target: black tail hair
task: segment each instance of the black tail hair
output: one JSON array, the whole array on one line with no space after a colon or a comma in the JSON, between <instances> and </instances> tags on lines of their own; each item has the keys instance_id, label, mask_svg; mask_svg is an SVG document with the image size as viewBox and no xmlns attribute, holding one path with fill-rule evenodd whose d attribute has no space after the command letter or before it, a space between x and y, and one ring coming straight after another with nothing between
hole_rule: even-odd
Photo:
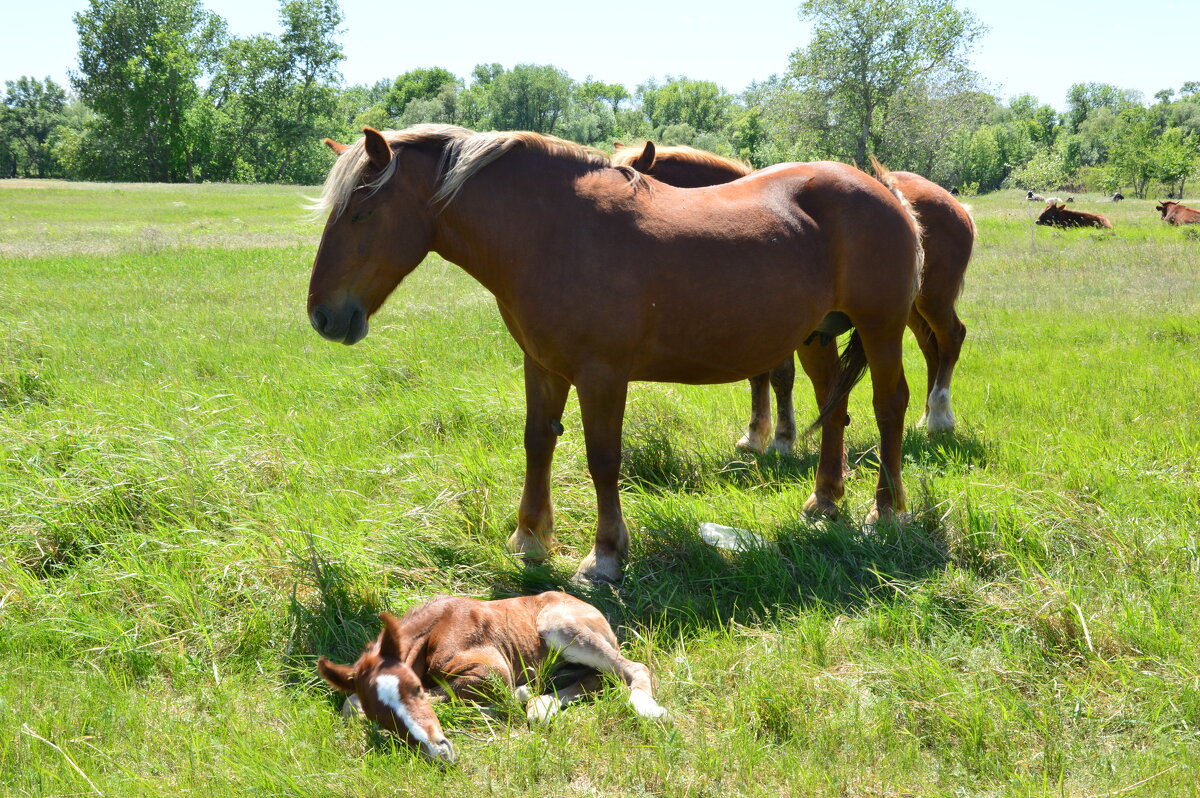
<instances>
[{"instance_id":1,"label":"black tail hair","mask_svg":"<svg viewBox=\"0 0 1200 798\"><path fill-rule=\"evenodd\" d=\"M821 407L818 418L808 427L806 434L810 434L822 426L836 407L862 378L867 370L868 364L861 338L856 328L851 335L839 358L839 373L832 390Z\"/></svg>"}]
</instances>

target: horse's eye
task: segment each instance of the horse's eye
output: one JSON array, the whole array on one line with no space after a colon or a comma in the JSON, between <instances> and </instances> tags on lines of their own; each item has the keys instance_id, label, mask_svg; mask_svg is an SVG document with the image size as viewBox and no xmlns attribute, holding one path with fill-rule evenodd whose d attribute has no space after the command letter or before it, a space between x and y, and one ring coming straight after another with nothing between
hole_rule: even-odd
<instances>
[{"instance_id":1,"label":"horse's eye","mask_svg":"<svg viewBox=\"0 0 1200 798\"><path fill-rule=\"evenodd\" d=\"M372 210L364 209L356 211L352 216L350 221L354 222L360 222L368 218L373 212Z\"/></svg>"}]
</instances>

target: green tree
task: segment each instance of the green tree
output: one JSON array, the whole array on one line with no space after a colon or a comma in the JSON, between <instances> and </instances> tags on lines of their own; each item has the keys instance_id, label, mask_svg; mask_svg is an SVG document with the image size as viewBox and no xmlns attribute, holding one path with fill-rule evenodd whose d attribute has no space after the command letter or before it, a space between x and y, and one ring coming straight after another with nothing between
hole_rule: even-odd
<instances>
[{"instance_id":1,"label":"green tree","mask_svg":"<svg viewBox=\"0 0 1200 798\"><path fill-rule=\"evenodd\" d=\"M6 81L6 94L4 100L4 120L1 124L6 145L5 170L9 176L32 175L41 178L53 176L56 171L52 138L59 125L63 123L66 104L65 90L48 77L44 81L23 75L15 81Z\"/></svg>"},{"instance_id":2,"label":"green tree","mask_svg":"<svg viewBox=\"0 0 1200 798\"><path fill-rule=\"evenodd\" d=\"M1157 139L1153 115L1150 110L1139 106L1133 106L1120 111L1109 141L1109 168L1115 178L1119 178L1122 185L1129 185L1137 198L1145 198L1150 183L1160 172L1156 151Z\"/></svg>"},{"instance_id":3,"label":"green tree","mask_svg":"<svg viewBox=\"0 0 1200 798\"><path fill-rule=\"evenodd\" d=\"M1200 151L1198 151L1198 138L1195 134L1187 133L1179 127L1172 127L1163 131L1157 142L1154 153L1158 172L1158 179L1171 188L1176 195L1182 197L1188 179L1195 173L1200 162Z\"/></svg>"},{"instance_id":4,"label":"green tree","mask_svg":"<svg viewBox=\"0 0 1200 798\"><path fill-rule=\"evenodd\" d=\"M440 67L414 69L396 77L383 102L383 107L390 117L399 118L412 100L430 100L437 99L446 85L457 85L458 79L454 74Z\"/></svg>"},{"instance_id":5,"label":"green tree","mask_svg":"<svg viewBox=\"0 0 1200 798\"><path fill-rule=\"evenodd\" d=\"M551 65L518 64L510 71L486 69L486 103L491 126L501 130L528 130L552 135L560 121L568 112L574 87L573 82L566 72ZM480 73L481 67L476 67L476 75Z\"/></svg>"},{"instance_id":6,"label":"green tree","mask_svg":"<svg viewBox=\"0 0 1200 798\"><path fill-rule=\"evenodd\" d=\"M92 129L94 134L116 137L108 149L120 162L112 165L127 179L177 181L193 175L194 132L190 127L189 110L199 97L198 79L224 36L224 25L220 18L204 10L199 0L90 0L88 10L73 15L79 36L78 71L71 73L71 83L80 96L103 120Z\"/></svg>"},{"instance_id":7,"label":"green tree","mask_svg":"<svg viewBox=\"0 0 1200 798\"><path fill-rule=\"evenodd\" d=\"M734 107L734 97L712 81L691 80L685 77L671 78L664 84L660 85L653 79L639 86L637 92L642 110L655 129L684 124L699 132L715 132L724 130L731 120Z\"/></svg>"},{"instance_id":8,"label":"green tree","mask_svg":"<svg viewBox=\"0 0 1200 798\"><path fill-rule=\"evenodd\" d=\"M585 108L591 108L595 102L604 101L610 108L614 116L619 112L621 102L631 99L631 95L623 85L607 83L595 80L589 76L586 80L577 86L576 93L577 99L580 105Z\"/></svg>"},{"instance_id":9,"label":"green tree","mask_svg":"<svg viewBox=\"0 0 1200 798\"><path fill-rule=\"evenodd\" d=\"M870 154L878 149L881 130L894 98L908 86L919 81L942 82L965 70L965 56L984 29L969 12L957 9L952 0L805 0L799 11L801 18L814 22L813 36L808 46L791 54L790 73L801 93L807 95L807 104L837 123L829 127L849 132L850 154L858 165L865 168Z\"/></svg>"},{"instance_id":10,"label":"green tree","mask_svg":"<svg viewBox=\"0 0 1200 798\"><path fill-rule=\"evenodd\" d=\"M1136 91L1121 89L1111 84L1090 82L1073 84L1068 90L1067 99L1068 110L1066 114L1066 123L1071 132L1078 132L1086 120L1098 109L1109 108L1116 112L1135 106L1140 107L1140 97Z\"/></svg>"},{"instance_id":11,"label":"green tree","mask_svg":"<svg viewBox=\"0 0 1200 798\"><path fill-rule=\"evenodd\" d=\"M340 78L339 65L344 55L337 38L343 17L337 0L286 0L281 4L280 17L283 31L279 39L280 74L287 87L275 125L280 156L274 179L305 183L318 182L327 168L326 155L320 142L329 123L336 115L338 90L336 85Z\"/></svg>"}]
</instances>

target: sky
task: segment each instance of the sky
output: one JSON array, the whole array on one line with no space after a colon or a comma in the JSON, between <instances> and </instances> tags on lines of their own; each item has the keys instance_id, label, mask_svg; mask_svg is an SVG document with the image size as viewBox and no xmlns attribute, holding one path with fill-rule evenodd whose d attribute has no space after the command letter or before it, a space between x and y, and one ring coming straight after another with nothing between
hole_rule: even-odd
<instances>
[{"instance_id":1,"label":"sky","mask_svg":"<svg viewBox=\"0 0 1200 798\"><path fill-rule=\"evenodd\" d=\"M586 4L559 0L459 0L455 3L401 2L394 0L341 0L344 19L342 74L348 83L371 83L419 67L440 66L465 79L476 64L497 62L509 68L518 63L554 64L578 81L588 77L623 84L631 91L651 77L681 76L714 81L733 93L786 70L790 53L808 42L811 28L796 15L800 0L689 0L685 3ZM1140 91L1148 101L1162 88L1178 89L1185 80L1200 80L1197 33L1200 29L1200 0L958 0L957 7L969 10L988 28L970 56L992 93L1006 99L1026 92L1061 110L1070 84L1101 81ZM69 70L77 68L74 14L89 7L87 0L13 1L4 12L0 33L0 81L30 75L67 85ZM204 0L205 6L225 19L232 34L278 33L278 3L273 0Z\"/></svg>"}]
</instances>

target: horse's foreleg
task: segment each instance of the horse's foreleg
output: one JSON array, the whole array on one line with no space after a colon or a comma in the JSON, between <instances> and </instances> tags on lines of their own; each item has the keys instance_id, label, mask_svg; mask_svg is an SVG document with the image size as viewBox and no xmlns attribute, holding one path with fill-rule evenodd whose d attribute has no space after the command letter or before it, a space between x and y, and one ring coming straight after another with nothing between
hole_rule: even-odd
<instances>
[{"instance_id":1,"label":"horse's foreleg","mask_svg":"<svg viewBox=\"0 0 1200 798\"><path fill-rule=\"evenodd\" d=\"M873 406L880 433L880 472L877 484L875 504L866 519L869 524L879 520L890 520L894 513L905 509L906 498L901 476L902 450L904 419L909 397L908 387L903 373L902 350L902 329L884 332L860 327L859 331L871 373L873 392Z\"/></svg>"},{"instance_id":2,"label":"horse's foreleg","mask_svg":"<svg viewBox=\"0 0 1200 798\"><path fill-rule=\"evenodd\" d=\"M771 414L769 385L771 377L767 372L750 378L749 382L751 397L751 415L746 434L736 443L737 448L761 453L766 450L771 432Z\"/></svg>"},{"instance_id":3,"label":"horse's foreleg","mask_svg":"<svg viewBox=\"0 0 1200 798\"><path fill-rule=\"evenodd\" d=\"M576 382L584 431L588 464L597 496L597 528L594 547L581 563L575 577L587 580L617 582L622 577L622 566L628 551L629 537L621 508L618 487L621 452L621 436L627 389L627 380L604 370L582 375Z\"/></svg>"},{"instance_id":4,"label":"horse's foreleg","mask_svg":"<svg viewBox=\"0 0 1200 798\"><path fill-rule=\"evenodd\" d=\"M844 476L847 469L844 442L848 400L848 395L828 414L821 429L821 443L814 490L804 506L804 512L834 517L838 514L838 505L844 494ZM801 346L798 353L803 369L811 381L818 408L823 407L839 376L839 363L836 342L822 344L815 342Z\"/></svg>"},{"instance_id":5,"label":"horse's foreleg","mask_svg":"<svg viewBox=\"0 0 1200 798\"><path fill-rule=\"evenodd\" d=\"M545 370L526 354L524 371L527 409L524 436L526 467L524 488L518 512L517 528L508 540L509 550L533 560L544 559L556 546L552 505L550 495L550 477L553 454L561 428L561 418L570 386L567 381Z\"/></svg>"},{"instance_id":6,"label":"horse's foreleg","mask_svg":"<svg viewBox=\"0 0 1200 798\"><path fill-rule=\"evenodd\" d=\"M770 380L776 400L776 413L775 436L770 448L781 454L790 454L796 441L796 428L793 401L793 393L795 374L794 357L790 357L770 372Z\"/></svg>"}]
</instances>

